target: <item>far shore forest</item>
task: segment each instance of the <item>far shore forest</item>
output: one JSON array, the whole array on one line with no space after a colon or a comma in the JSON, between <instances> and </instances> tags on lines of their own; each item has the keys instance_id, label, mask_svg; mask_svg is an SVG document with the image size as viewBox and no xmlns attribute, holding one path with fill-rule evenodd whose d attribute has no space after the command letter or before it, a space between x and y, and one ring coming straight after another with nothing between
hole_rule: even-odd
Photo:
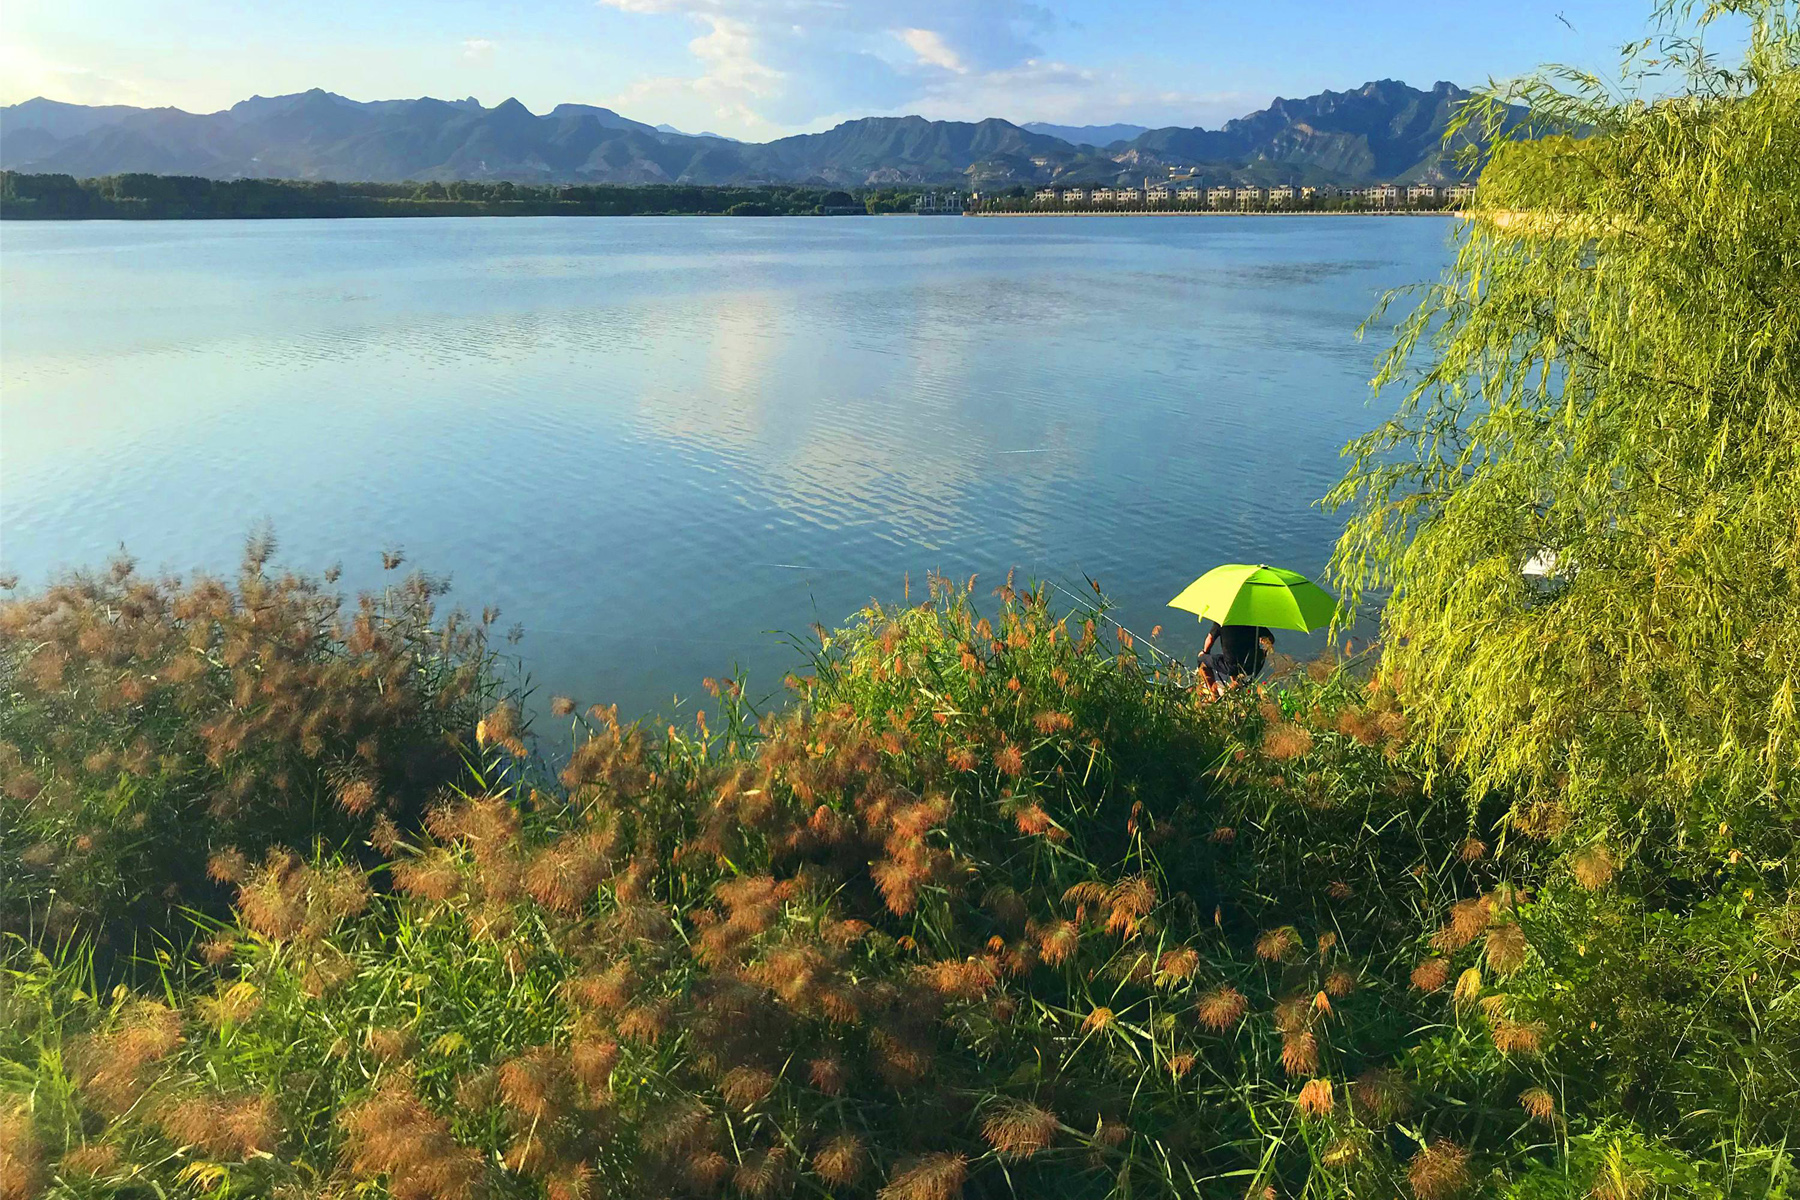
<instances>
[{"instance_id":1,"label":"far shore forest","mask_svg":"<svg viewBox=\"0 0 1800 1200\"><path fill-rule=\"evenodd\" d=\"M79 180L71 176L0 172L0 219L31 220L124 219L128 220L500 216L619 216L648 215L804 216L911 213L929 195L948 195L951 189L922 187L838 189L783 186L714 187L667 184L619 185L538 185L495 182L349 183L289 180L216 180L198 177L127 174ZM1042 212L1032 190L1017 185L984 196L969 212L1004 214ZM1271 206L1269 211L1349 213L1374 210L1359 196L1337 196L1282 206ZM1209 211L1204 206L1180 202L1139 202L1127 205L1101 204L1085 210L1100 213Z\"/></svg>"},{"instance_id":2,"label":"far shore forest","mask_svg":"<svg viewBox=\"0 0 1800 1200\"><path fill-rule=\"evenodd\" d=\"M760 710L769 683L720 674L673 723L626 720L600 696L523 697L501 665L498 613L450 610L442 582L388 552L384 587L346 597L335 574L286 569L270 536L254 536L232 575L150 578L128 558L31 587L0 579L0 1200L836 1200L1766 1200L1800 1194L1800 212L1800 6L1791 0L1670 1L1616 83L1555 71L1476 99L1458 121L1479 135L1529 115L1534 137L1497 145L1442 276L1388 298L1366 326L1380 345L1378 425L1351 443L1325 506L1345 520L1328 577L1347 619L1379 612L1381 636L1215 696L1186 665L1111 621L1103 580L1070 608L1021 577L939 578L795 639L808 660ZM219 185L219 196L318 196L328 185ZM1703 38L1721 16L1742 59L1709 58Z\"/></svg>"}]
</instances>

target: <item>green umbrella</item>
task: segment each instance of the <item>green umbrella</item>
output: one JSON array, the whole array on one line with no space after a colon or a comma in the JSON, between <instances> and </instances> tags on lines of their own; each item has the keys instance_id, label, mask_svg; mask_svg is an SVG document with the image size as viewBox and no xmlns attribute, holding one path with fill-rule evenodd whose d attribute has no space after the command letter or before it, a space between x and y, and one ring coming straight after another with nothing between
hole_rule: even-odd
<instances>
[{"instance_id":1,"label":"green umbrella","mask_svg":"<svg viewBox=\"0 0 1800 1200\"><path fill-rule=\"evenodd\" d=\"M1309 632L1328 626L1336 611L1336 602L1328 593L1298 573L1264 565L1230 564L1214 568L1185 588L1168 606L1190 611L1223 625L1244 625Z\"/></svg>"}]
</instances>

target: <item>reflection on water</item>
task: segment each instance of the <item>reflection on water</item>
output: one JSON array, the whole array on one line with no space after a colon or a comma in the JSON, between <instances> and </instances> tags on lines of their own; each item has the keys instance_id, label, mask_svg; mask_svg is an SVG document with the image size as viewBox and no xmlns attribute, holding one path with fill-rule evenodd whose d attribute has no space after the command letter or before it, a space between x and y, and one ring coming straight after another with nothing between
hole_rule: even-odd
<instances>
[{"instance_id":1,"label":"reflection on water","mask_svg":"<svg viewBox=\"0 0 1800 1200\"><path fill-rule=\"evenodd\" d=\"M61 567L98 562L123 543L149 566L227 570L252 523L271 520L292 566L314 570L341 560L353 585L375 581L379 548L403 544L412 563L452 575L464 605L495 602L528 632L519 648L540 687L647 713L739 662L770 689L791 660L774 632L834 621L933 569L998 580L1010 566L1079 590L1098 577L1134 629L1166 622L1168 649L1192 654L1194 626L1161 603L1210 564L1267 560L1318 573L1337 529L1312 503L1337 476L1341 443L1376 419L1365 388L1376 348L1353 337L1381 289L1434 277L1448 257L1438 220L761 220L661 219L9 224L0 245L0 563L34 581Z\"/></svg>"}]
</instances>

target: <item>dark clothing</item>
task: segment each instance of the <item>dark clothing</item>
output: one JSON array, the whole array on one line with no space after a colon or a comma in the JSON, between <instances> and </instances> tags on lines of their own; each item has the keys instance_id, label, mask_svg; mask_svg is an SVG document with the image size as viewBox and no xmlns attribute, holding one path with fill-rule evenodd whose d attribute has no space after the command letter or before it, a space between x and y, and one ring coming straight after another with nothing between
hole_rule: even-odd
<instances>
[{"instance_id":1,"label":"dark clothing","mask_svg":"<svg viewBox=\"0 0 1800 1200\"><path fill-rule=\"evenodd\" d=\"M1218 625L1209 621L1213 631L1211 649L1203 656L1216 678L1223 682L1241 678L1253 678L1261 672L1266 662L1266 654L1261 644L1263 638L1272 639L1272 633L1268 628L1239 625Z\"/></svg>"}]
</instances>

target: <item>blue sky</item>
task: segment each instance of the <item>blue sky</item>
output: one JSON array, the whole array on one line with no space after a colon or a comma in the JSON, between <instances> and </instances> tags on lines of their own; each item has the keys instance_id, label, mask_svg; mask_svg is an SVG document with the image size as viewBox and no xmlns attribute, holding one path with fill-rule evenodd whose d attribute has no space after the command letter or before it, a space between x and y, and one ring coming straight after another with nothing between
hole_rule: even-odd
<instances>
[{"instance_id":1,"label":"blue sky","mask_svg":"<svg viewBox=\"0 0 1800 1200\"><path fill-rule=\"evenodd\" d=\"M319 0L280 4L241 0L8 0L0 6L0 104L42 95L71 102L164 105L209 112L244 98L322 87L362 100L403 96L475 97L490 105L513 95L539 113L562 101L607 105L637 119L756 140L822 128L851 117L915 112L935 118L1214 126L1282 95L1299 96L1391 76L1422 87L1444 78L1467 86L1555 60L1610 72L1620 44L1645 30L1650 0L1515 0L1499 5L1458 0L1134 0Z\"/></svg>"}]
</instances>

